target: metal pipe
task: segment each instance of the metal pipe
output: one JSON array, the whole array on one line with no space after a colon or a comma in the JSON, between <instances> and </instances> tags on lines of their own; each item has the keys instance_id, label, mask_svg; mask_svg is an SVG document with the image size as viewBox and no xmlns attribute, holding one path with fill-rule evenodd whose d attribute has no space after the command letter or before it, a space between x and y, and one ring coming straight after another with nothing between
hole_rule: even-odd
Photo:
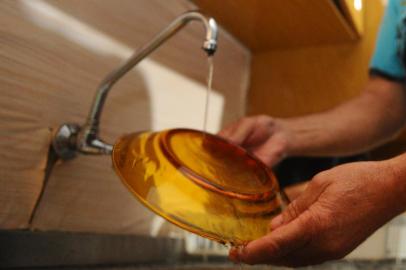
<instances>
[{"instance_id":1,"label":"metal pipe","mask_svg":"<svg viewBox=\"0 0 406 270\"><path fill-rule=\"evenodd\" d=\"M101 115L105 101L110 90L114 84L136 65L181 29L188 23L192 21L199 21L203 23L206 33L202 48L209 55L215 54L217 46L218 28L214 19L206 16L196 11L191 11L183 14L178 17L159 33L150 41L135 52L131 57L115 70L108 74L102 81L98 88L90 111L85 124L81 128L74 124L65 124L61 128L63 134L57 133L54 139L53 145L62 158L71 158L75 156L71 151L80 152L86 154L110 154L113 146L104 142L99 137L99 128ZM66 130L75 131L77 132L66 134ZM71 145L73 140L75 145Z\"/></svg>"}]
</instances>

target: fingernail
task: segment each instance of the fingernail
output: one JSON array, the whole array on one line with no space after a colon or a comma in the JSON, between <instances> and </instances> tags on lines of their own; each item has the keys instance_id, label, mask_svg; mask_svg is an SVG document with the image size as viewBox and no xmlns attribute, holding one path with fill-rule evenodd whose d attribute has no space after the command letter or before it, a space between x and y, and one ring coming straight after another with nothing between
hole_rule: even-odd
<instances>
[{"instance_id":1,"label":"fingernail","mask_svg":"<svg viewBox=\"0 0 406 270\"><path fill-rule=\"evenodd\" d=\"M276 217L272 219L271 224L270 223L271 230L273 230L277 228L283 224L283 219L282 215L280 215L276 216Z\"/></svg>"}]
</instances>

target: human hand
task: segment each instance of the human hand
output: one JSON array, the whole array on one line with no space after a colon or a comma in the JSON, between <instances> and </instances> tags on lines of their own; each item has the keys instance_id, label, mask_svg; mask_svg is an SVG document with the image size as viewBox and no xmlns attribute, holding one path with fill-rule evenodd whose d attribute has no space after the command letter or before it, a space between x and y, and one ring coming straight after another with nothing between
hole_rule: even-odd
<instances>
[{"instance_id":1,"label":"human hand","mask_svg":"<svg viewBox=\"0 0 406 270\"><path fill-rule=\"evenodd\" d=\"M398 178L391 163L387 162L359 162L342 165L316 175L302 194L288 206L282 214L272 220L271 225L271 233L257 240L251 242L243 248L235 248L231 250L229 256L231 260L251 264L258 264L263 263L295 267L321 263L328 260L342 258L354 249L377 229L405 209L400 198L404 196L396 182Z\"/></svg>"},{"instance_id":2,"label":"human hand","mask_svg":"<svg viewBox=\"0 0 406 270\"><path fill-rule=\"evenodd\" d=\"M290 135L288 131L284 126L282 120L263 115L260 116L244 117L220 131L219 135L247 149L255 155L266 164L271 167L287 156L288 152L288 143Z\"/></svg>"},{"instance_id":3,"label":"human hand","mask_svg":"<svg viewBox=\"0 0 406 270\"><path fill-rule=\"evenodd\" d=\"M301 182L296 184L290 185L285 187L283 190L290 201L292 201L296 199L298 197L305 191L309 181L304 181L306 182Z\"/></svg>"}]
</instances>

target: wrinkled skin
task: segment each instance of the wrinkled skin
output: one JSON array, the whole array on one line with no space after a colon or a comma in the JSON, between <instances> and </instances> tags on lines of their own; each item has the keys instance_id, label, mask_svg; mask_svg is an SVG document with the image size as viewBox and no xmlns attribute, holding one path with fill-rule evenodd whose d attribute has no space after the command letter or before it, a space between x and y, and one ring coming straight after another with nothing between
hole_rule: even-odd
<instances>
[{"instance_id":1,"label":"wrinkled skin","mask_svg":"<svg viewBox=\"0 0 406 270\"><path fill-rule=\"evenodd\" d=\"M245 117L227 127L220 132L219 135L245 148L254 154L266 164L270 167L274 166L286 156L288 151L288 142L290 138L289 130L284 127L281 121L271 117L263 115L258 116Z\"/></svg>"},{"instance_id":2,"label":"wrinkled skin","mask_svg":"<svg viewBox=\"0 0 406 270\"><path fill-rule=\"evenodd\" d=\"M319 174L311 180L303 193L295 193L296 198L280 216L273 219L271 224L272 232L260 239L253 241L241 250L233 249L230 253L230 259L252 264L263 263L291 266L300 266L319 263L328 260L341 258L351 251L377 229L393 217L406 209L406 153L389 160L378 162L362 162L343 165ZM291 118L273 118L265 115L245 117L225 128L220 135L246 148L271 167L287 156L344 156L365 152L394 138L406 125L406 89L405 84L375 75L369 77L363 91L357 96L327 111Z\"/></svg>"},{"instance_id":3,"label":"wrinkled skin","mask_svg":"<svg viewBox=\"0 0 406 270\"><path fill-rule=\"evenodd\" d=\"M230 250L230 260L252 264L263 263L295 267L321 263L327 260L338 259L343 257L349 253L377 229L402 211L403 204L397 195L399 189L396 185L397 173L393 170L391 162L359 162L339 166L319 174L310 182L306 190L295 200L289 206L281 215L273 219L271 225L272 233L252 242L243 248Z\"/></svg>"}]
</instances>

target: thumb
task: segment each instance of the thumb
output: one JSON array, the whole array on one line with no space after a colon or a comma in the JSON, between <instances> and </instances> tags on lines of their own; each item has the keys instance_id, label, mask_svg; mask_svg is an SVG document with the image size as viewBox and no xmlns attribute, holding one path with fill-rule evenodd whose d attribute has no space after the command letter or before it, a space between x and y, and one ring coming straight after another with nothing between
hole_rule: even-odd
<instances>
[{"instance_id":1,"label":"thumb","mask_svg":"<svg viewBox=\"0 0 406 270\"><path fill-rule=\"evenodd\" d=\"M304 192L288 205L288 207L279 215L272 219L270 226L271 231L277 228L290 222L298 217L302 213L308 209L313 203L317 201L317 200L327 187L328 183L326 182L321 182L317 180L312 180L309 184Z\"/></svg>"}]
</instances>

